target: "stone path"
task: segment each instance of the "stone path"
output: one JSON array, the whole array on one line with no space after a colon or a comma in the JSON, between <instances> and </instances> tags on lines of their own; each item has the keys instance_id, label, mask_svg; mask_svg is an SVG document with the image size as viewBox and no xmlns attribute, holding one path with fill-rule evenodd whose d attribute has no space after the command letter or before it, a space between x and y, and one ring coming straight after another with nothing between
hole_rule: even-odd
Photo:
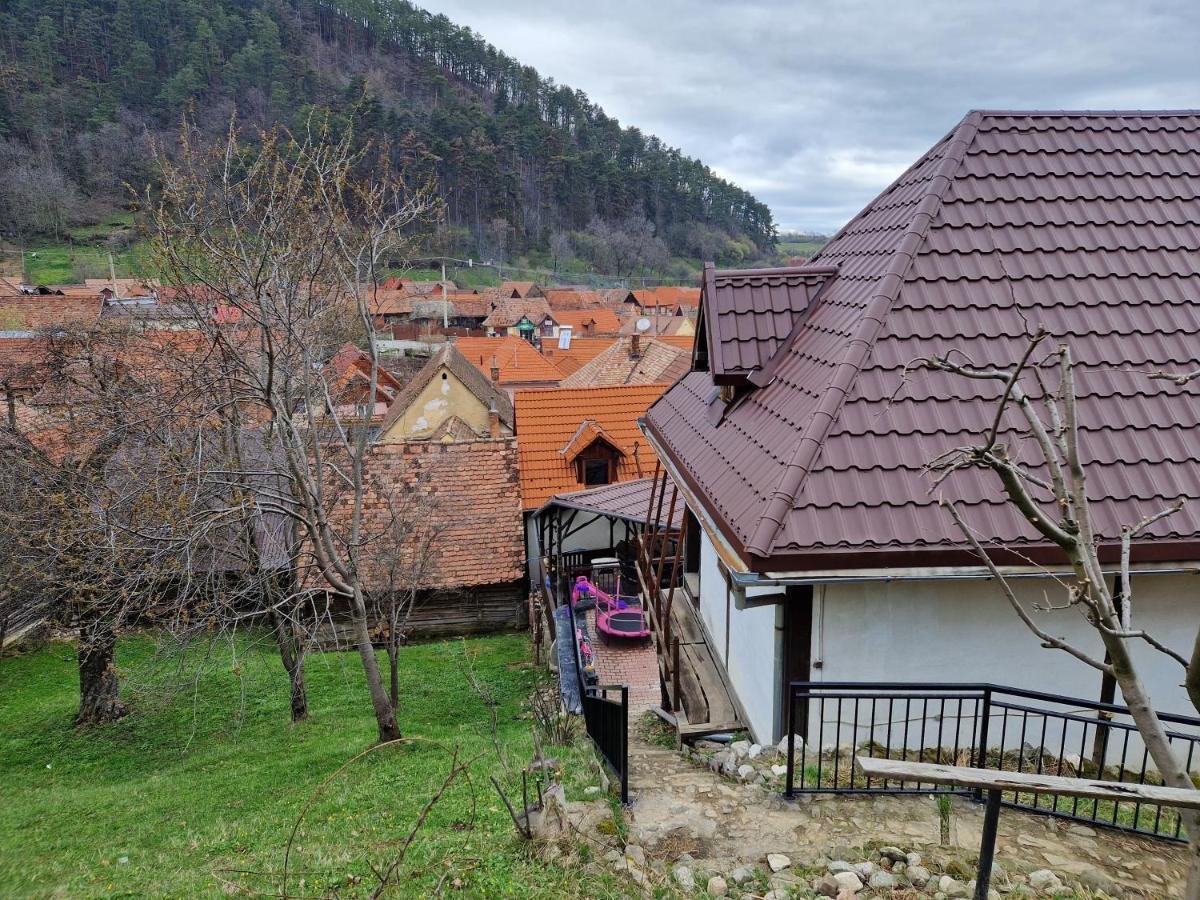
<instances>
[{"instance_id":1,"label":"stone path","mask_svg":"<svg viewBox=\"0 0 1200 900\"><path fill-rule=\"evenodd\" d=\"M766 876L766 854L785 853L795 866L772 876L770 884L784 895L811 896L810 874L793 875L797 866L823 872L831 858L854 862L871 859L870 849L890 844L919 852L932 872L957 872L963 881L973 878L982 822L982 806L961 798L953 798L951 846L940 847L940 821L934 797L862 797L810 796L787 802L775 791L726 779L664 747L630 736L631 842L641 845L647 858L660 860L670 870L681 858L702 888L710 875L726 876L740 866L756 867ZM1048 868L1068 883L1089 885L1115 898L1171 898L1181 896L1186 867L1183 847L1007 809L1001 812L997 859L1005 871L992 884L1013 896L1034 895L1022 875ZM892 896L866 889L858 897ZM1067 896L1099 896L1078 888ZM901 896L922 896L909 890Z\"/></svg>"}]
</instances>

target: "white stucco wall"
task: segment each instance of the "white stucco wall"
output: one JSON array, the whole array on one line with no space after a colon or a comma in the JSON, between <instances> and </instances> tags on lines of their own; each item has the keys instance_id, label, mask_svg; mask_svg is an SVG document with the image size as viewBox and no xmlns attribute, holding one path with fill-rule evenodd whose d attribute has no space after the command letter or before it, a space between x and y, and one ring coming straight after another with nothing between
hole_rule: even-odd
<instances>
[{"instance_id":1,"label":"white stucco wall","mask_svg":"<svg viewBox=\"0 0 1200 900\"><path fill-rule=\"evenodd\" d=\"M820 628L814 635L814 680L987 681L1091 699L1098 698L1101 674L1063 652L1045 649L1020 621L994 583L987 581L925 581L834 585L815 588L814 597ZM1187 575L1147 575L1133 577L1135 623L1182 653L1188 653L1200 618L1200 577ZM1159 710L1188 714L1192 708L1181 685L1183 668L1138 642L1133 651ZM1076 610L1033 613L1047 632L1068 638L1099 656L1104 655L1098 638ZM1048 579L1022 579L1011 582L1026 608L1065 601L1064 591Z\"/></svg>"},{"instance_id":2,"label":"white stucco wall","mask_svg":"<svg viewBox=\"0 0 1200 900\"><path fill-rule=\"evenodd\" d=\"M750 720L748 724L756 740L771 741L775 737L779 692L770 687L779 683L780 661L780 644L777 628L779 607L767 606L738 610L721 571L716 551L706 533L701 538L700 592L701 596L700 611L719 660L724 663L731 684Z\"/></svg>"},{"instance_id":3,"label":"white stucco wall","mask_svg":"<svg viewBox=\"0 0 1200 900\"><path fill-rule=\"evenodd\" d=\"M927 580L815 585L811 679L815 681L986 682L1093 700L1100 698L1101 673L1064 653L1043 648L1016 616L994 583L981 580ZM721 574L715 550L705 534L701 542L701 615L757 740L777 738L782 679L782 606L739 607ZM1133 577L1135 624L1187 656L1200 620L1200 576L1147 574ZM1133 651L1158 710L1195 716L1182 684L1182 667L1140 642ZM902 743L904 722L910 723L909 745L938 743L939 710L897 704L889 709L878 706L874 721L893 724L892 743ZM1076 610L1034 613L1043 627L1103 656L1098 639ZM1086 756L1092 740L1077 729L1060 730L1031 718L1024 742ZM850 703L843 705L841 727L832 702L826 708L823 737L819 739L815 710L809 733L813 742L847 745L854 731ZM1012 582L1026 606L1045 605L1047 593L1057 603L1062 601L1061 589L1048 579L1019 579ZM942 721L941 745L954 746L954 729L961 728L961 745L967 745L974 701L962 704L962 723L957 722L958 703L949 702ZM861 705L855 744L868 739L870 716ZM1116 731L1109 755L1118 755L1124 747L1124 732ZM921 735L916 724L930 712L926 734ZM1127 747L1132 755L1142 751L1135 736ZM756 592L778 592L774 586Z\"/></svg>"},{"instance_id":4,"label":"white stucco wall","mask_svg":"<svg viewBox=\"0 0 1200 900\"><path fill-rule=\"evenodd\" d=\"M959 580L828 585L814 587L813 681L952 682L986 682L1090 700L1100 700L1101 673L1061 651L1043 648L992 582ZM871 714L847 701L840 710L828 700L820 717L815 706L810 711L810 741L827 747L883 739L881 729L891 724L893 745L952 747L969 739L976 711L974 701L950 701L945 707L898 703L878 706L873 717L877 730L870 732ZM1200 578L1188 575L1146 575L1133 578L1135 623L1185 655L1194 636ZM989 726L989 745L1044 747L1052 755L1089 757L1093 743L1094 726L1067 724L997 707ZM1063 590L1047 579L1013 580L1018 597L1045 631L1068 639L1100 658L1104 655L1098 638L1076 610L1034 611L1035 605L1064 602ZM1140 642L1132 646L1135 660L1158 710L1195 716L1182 685L1182 667ZM1115 729L1109 745L1109 763L1114 764L1125 754L1139 766L1143 747L1135 732ZM1000 696L1001 701L1024 705L1030 701ZM1082 707L1078 711L1090 722L1094 714ZM929 731L918 730L923 720Z\"/></svg>"}]
</instances>

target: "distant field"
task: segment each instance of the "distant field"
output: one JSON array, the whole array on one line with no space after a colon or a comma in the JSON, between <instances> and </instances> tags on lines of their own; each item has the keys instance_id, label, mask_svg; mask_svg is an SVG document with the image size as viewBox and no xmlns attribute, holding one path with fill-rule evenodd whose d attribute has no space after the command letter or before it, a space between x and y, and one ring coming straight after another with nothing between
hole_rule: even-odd
<instances>
[{"instance_id":1,"label":"distant field","mask_svg":"<svg viewBox=\"0 0 1200 900\"><path fill-rule=\"evenodd\" d=\"M798 256L811 257L824 247L826 242L822 241L804 241L802 242L781 242L777 244L778 249L781 255L788 256Z\"/></svg>"},{"instance_id":2,"label":"distant field","mask_svg":"<svg viewBox=\"0 0 1200 900\"><path fill-rule=\"evenodd\" d=\"M110 273L110 252L112 257L112 267L118 277L140 274L144 271L145 246L137 241L122 249L111 250L104 245L114 235L133 226L133 213L119 212L106 218L104 222L74 227L68 234L58 239L43 237L32 239L26 243L21 261L24 267L25 279L34 284L54 284L75 283L87 278L107 277Z\"/></svg>"}]
</instances>

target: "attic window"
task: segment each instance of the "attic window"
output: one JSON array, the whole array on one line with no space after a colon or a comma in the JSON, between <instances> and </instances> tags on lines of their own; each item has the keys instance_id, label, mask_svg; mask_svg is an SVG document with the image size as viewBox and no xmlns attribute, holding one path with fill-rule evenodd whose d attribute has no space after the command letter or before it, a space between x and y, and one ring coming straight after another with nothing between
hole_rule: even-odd
<instances>
[{"instance_id":1,"label":"attic window","mask_svg":"<svg viewBox=\"0 0 1200 900\"><path fill-rule=\"evenodd\" d=\"M448 376L446 372L442 372L441 375L442 380L444 381L448 380Z\"/></svg>"},{"instance_id":2,"label":"attic window","mask_svg":"<svg viewBox=\"0 0 1200 900\"><path fill-rule=\"evenodd\" d=\"M582 481L586 487L601 486L611 483L611 460L603 458L582 459Z\"/></svg>"}]
</instances>

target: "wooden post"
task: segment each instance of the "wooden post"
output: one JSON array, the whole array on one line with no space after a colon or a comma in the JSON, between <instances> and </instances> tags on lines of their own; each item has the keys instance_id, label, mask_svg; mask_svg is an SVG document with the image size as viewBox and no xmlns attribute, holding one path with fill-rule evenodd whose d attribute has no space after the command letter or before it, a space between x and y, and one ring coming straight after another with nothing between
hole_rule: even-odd
<instances>
[{"instance_id":1,"label":"wooden post","mask_svg":"<svg viewBox=\"0 0 1200 900\"><path fill-rule=\"evenodd\" d=\"M672 499L669 506L669 510L666 525L661 529L662 537L655 580L652 587L657 597L660 592L660 587L666 559L665 554L665 549L666 539L670 532L670 524L673 519L673 516L678 494L677 488L673 488Z\"/></svg>"},{"instance_id":2,"label":"wooden post","mask_svg":"<svg viewBox=\"0 0 1200 900\"><path fill-rule=\"evenodd\" d=\"M677 638L673 640L672 649L672 663L671 667L672 685L672 710L677 716L682 710L682 705L680 698L679 657L679 643Z\"/></svg>"},{"instance_id":3,"label":"wooden post","mask_svg":"<svg viewBox=\"0 0 1200 900\"><path fill-rule=\"evenodd\" d=\"M677 581L682 549L686 538L688 526L688 518L685 514L677 540L677 545L672 567L672 577L666 600L664 618L669 623L673 606L673 599Z\"/></svg>"}]
</instances>

